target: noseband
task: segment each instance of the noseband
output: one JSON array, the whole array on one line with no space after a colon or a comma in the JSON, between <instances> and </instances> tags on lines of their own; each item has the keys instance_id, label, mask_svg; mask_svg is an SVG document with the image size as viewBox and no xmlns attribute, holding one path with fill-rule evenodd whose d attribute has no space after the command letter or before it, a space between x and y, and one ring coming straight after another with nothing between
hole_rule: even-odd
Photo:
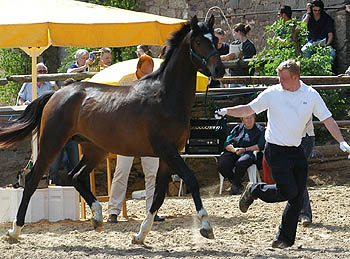
<instances>
[{"instance_id":1,"label":"noseband","mask_svg":"<svg viewBox=\"0 0 350 259\"><path fill-rule=\"evenodd\" d=\"M191 42L190 43L190 54L192 58L193 58L193 57L199 61L204 65L206 65L209 58L214 55L219 54L219 52L215 49L205 57L202 57L199 55L192 49Z\"/></svg>"},{"instance_id":2,"label":"noseband","mask_svg":"<svg viewBox=\"0 0 350 259\"><path fill-rule=\"evenodd\" d=\"M192 47L192 42L190 41L189 47L190 51L190 54L191 60L194 58L201 62L204 66L207 64L208 59L214 55L219 54L219 53L216 48L205 57L202 57L195 52ZM210 33L207 33L204 35L203 36L208 39L212 42L210 35Z\"/></svg>"}]
</instances>

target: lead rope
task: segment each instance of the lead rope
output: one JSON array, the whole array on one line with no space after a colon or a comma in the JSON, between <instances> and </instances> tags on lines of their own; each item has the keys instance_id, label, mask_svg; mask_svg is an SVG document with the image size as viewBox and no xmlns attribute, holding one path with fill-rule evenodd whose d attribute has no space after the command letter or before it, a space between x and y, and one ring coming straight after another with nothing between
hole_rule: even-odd
<instances>
[{"instance_id":1,"label":"lead rope","mask_svg":"<svg viewBox=\"0 0 350 259\"><path fill-rule=\"evenodd\" d=\"M217 6L212 6L214 7L209 8L205 16L205 20L204 20L206 23L209 14L211 10L218 9L226 22L229 28L230 32L232 36L232 43L234 40L233 31L224 13L221 8ZM206 88L204 104L204 109L205 115L208 119L209 118L207 112L207 99L209 87L209 83ZM212 81L212 78L211 79ZM219 124L219 121L218 122Z\"/></svg>"},{"instance_id":2,"label":"lead rope","mask_svg":"<svg viewBox=\"0 0 350 259\"><path fill-rule=\"evenodd\" d=\"M218 9L226 22L229 28L230 32L232 36L232 40L231 42L235 41L234 40L233 31L224 13L221 8L217 6L212 6L214 7L209 8L207 12L205 17L205 21L207 21L208 15L210 11L214 9Z\"/></svg>"}]
</instances>

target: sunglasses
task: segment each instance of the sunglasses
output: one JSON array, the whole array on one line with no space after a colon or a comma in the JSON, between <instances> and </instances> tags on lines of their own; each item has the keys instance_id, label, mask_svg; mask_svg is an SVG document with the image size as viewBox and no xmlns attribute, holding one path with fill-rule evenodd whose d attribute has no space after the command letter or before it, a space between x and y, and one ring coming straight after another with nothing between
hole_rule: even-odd
<instances>
[{"instance_id":1,"label":"sunglasses","mask_svg":"<svg viewBox=\"0 0 350 259\"><path fill-rule=\"evenodd\" d=\"M321 12L321 9L313 9L313 12Z\"/></svg>"},{"instance_id":2,"label":"sunglasses","mask_svg":"<svg viewBox=\"0 0 350 259\"><path fill-rule=\"evenodd\" d=\"M38 73L47 73L47 70L37 70Z\"/></svg>"}]
</instances>

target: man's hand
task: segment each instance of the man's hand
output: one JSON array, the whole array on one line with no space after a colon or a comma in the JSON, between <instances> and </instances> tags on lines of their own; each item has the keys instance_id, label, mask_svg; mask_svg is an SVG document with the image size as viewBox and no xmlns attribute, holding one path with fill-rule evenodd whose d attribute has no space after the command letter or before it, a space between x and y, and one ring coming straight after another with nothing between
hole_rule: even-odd
<instances>
[{"instance_id":1,"label":"man's hand","mask_svg":"<svg viewBox=\"0 0 350 259\"><path fill-rule=\"evenodd\" d=\"M225 108L221 108L223 109L219 109L215 111L215 115L214 113L216 119L220 119L224 117L227 113L227 109Z\"/></svg>"},{"instance_id":2,"label":"man's hand","mask_svg":"<svg viewBox=\"0 0 350 259\"><path fill-rule=\"evenodd\" d=\"M350 147L347 142L343 141L341 142L340 143L340 148L343 152L347 152L350 153Z\"/></svg>"},{"instance_id":3,"label":"man's hand","mask_svg":"<svg viewBox=\"0 0 350 259\"><path fill-rule=\"evenodd\" d=\"M306 8L307 13L311 13L312 12L311 7L312 7L311 3L307 3Z\"/></svg>"}]
</instances>

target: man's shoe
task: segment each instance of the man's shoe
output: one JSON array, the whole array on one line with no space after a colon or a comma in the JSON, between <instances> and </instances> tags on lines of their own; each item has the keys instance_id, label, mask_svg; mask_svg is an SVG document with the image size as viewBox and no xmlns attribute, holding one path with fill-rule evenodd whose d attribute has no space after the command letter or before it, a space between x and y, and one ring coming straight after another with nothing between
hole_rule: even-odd
<instances>
[{"instance_id":1,"label":"man's shoe","mask_svg":"<svg viewBox=\"0 0 350 259\"><path fill-rule=\"evenodd\" d=\"M232 195L237 195L242 193L243 191L243 186L240 184L238 187L236 184L232 183L230 193Z\"/></svg>"},{"instance_id":2,"label":"man's shoe","mask_svg":"<svg viewBox=\"0 0 350 259\"><path fill-rule=\"evenodd\" d=\"M155 215L154 220L156 222L161 222L165 221L165 218L161 217L157 215Z\"/></svg>"},{"instance_id":3,"label":"man's shoe","mask_svg":"<svg viewBox=\"0 0 350 259\"><path fill-rule=\"evenodd\" d=\"M117 219L117 215L115 214L110 214L107 220L108 223L116 223L119 221Z\"/></svg>"},{"instance_id":4,"label":"man's shoe","mask_svg":"<svg viewBox=\"0 0 350 259\"><path fill-rule=\"evenodd\" d=\"M311 223L311 219L307 216L305 215L301 215L299 218L301 223L303 226L304 227L308 227Z\"/></svg>"},{"instance_id":5,"label":"man's shoe","mask_svg":"<svg viewBox=\"0 0 350 259\"><path fill-rule=\"evenodd\" d=\"M273 241L272 244L272 248L275 248L284 249L292 246L290 245L289 245L284 242L280 240L277 239Z\"/></svg>"},{"instance_id":6,"label":"man's shoe","mask_svg":"<svg viewBox=\"0 0 350 259\"><path fill-rule=\"evenodd\" d=\"M239 203L239 210L240 208L241 212L246 213L249 207L254 201L255 200L251 193L250 192L251 188L253 184L254 183L249 182L246 187L243 193L240 198Z\"/></svg>"}]
</instances>

